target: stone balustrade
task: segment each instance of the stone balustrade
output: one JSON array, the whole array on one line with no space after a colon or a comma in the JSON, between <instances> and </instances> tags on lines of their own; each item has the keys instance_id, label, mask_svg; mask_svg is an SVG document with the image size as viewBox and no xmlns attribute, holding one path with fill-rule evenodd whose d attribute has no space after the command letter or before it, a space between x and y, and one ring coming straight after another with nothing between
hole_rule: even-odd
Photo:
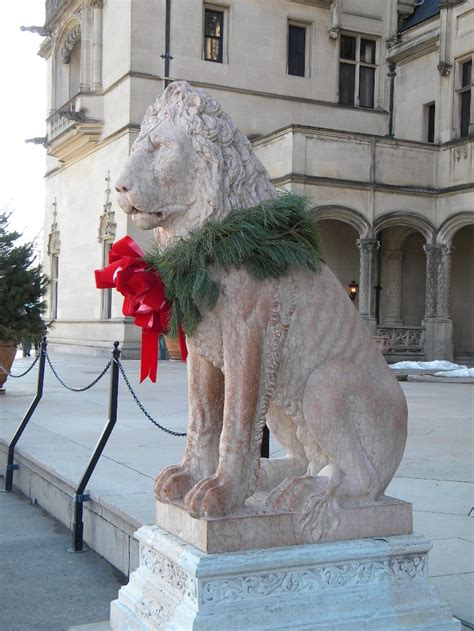
<instances>
[{"instance_id":1,"label":"stone balustrade","mask_svg":"<svg viewBox=\"0 0 474 631\"><path fill-rule=\"evenodd\" d=\"M389 352L394 354L423 355L424 351L425 327L421 326L411 326L402 325L394 327L377 327L377 336L384 336L389 338Z\"/></svg>"},{"instance_id":2,"label":"stone balustrade","mask_svg":"<svg viewBox=\"0 0 474 631\"><path fill-rule=\"evenodd\" d=\"M56 137L64 131L72 126L77 122L78 118L75 118L76 115L80 115L80 113L68 107L68 108L59 110L53 113L47 120L47 127L48 141L50 141Z\"/></svg>"}]
</instances>

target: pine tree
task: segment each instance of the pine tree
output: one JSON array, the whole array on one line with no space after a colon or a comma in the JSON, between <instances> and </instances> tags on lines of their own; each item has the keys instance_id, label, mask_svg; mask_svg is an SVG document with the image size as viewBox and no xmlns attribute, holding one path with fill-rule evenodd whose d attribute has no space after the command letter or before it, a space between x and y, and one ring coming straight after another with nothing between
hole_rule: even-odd
<instances>
[{"instance_id":1,"label":"pine tree","mask_svg":"<svg viewBox=\"0 0 474 631\"><path fill-rule=\"evenodd\" d=\"M47 307L43 299L47 289L48 281L42 270L41 266L35 263L34 244L30 242L22 245L15 245L16 241L22 236L9 228L9 213L1 212L0 217L0 339L13 341L17 343L23 340L31 342L41 337L45 331L45 325L42 319L42 315Z\"/></svg>"}]
</instances>

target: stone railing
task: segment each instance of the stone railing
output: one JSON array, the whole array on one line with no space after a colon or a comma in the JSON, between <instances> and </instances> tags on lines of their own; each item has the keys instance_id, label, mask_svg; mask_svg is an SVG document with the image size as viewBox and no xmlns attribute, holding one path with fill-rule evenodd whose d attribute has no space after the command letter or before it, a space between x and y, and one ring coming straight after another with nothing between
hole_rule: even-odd
<instances>
[{"instance_id":1,"label":"stone railing","mask_svg":"<svg viewBox=\"0 0 474 631\"><path fill-rule=\"evenodd\" d=\"M387 337L389 341L388 346L388 352L399 354L410 354L408 355L418 354L422 355L424 351L425 328L421 326L408 326L386 327L377 327L377 335Z\"/></svg>"},{"instance_id":2,"label":"stone railing","mask_svg":"<svg viewBox=\"0 0 474 631\"><path fill-rule=\"evenodd\" d=\"M64 131L78 122L84 121L84 113L81 109L76 109L76 99L74 98L47 118L47 127L48 143Z\"/></svg>"}]
</instances>

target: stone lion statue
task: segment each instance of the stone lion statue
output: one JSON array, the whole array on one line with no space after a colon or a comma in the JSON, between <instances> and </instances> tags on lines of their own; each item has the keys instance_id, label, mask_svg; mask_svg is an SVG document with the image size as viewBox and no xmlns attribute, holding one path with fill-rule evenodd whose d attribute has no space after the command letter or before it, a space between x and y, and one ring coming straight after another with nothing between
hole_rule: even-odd
<instances>
[{"instance_id":1,"label":"stone lion statue","mask_svg":"<svg viewBox=\"0 0 474 631\"><path fill-rule=\"evenodd\" d=\"M257 281L241 268L211 270L221 290L215 309L205 312L195 334L188 338L189 422L186 448L182 464L165 468L155 480L155 495L161 502L181 504L195 518L225 516L237 511L256 490L266 492L266 505L271 510L299 511L302 526L314 529L316 541L322 534L322 523L336 523L338 507L348 501L359 503L381 499L401 460L406 439L407 410L404 395L344 289L325 264L319 273L296 267L283 277ZM213 96L182 81L172 83L146 113L141 130L116 187L120 206L142 230L154 229L158 242L163 245L201 226L208 218L223 219L232 209L252 207L277 194L251 146ZM260 459L261 434L265 421L287 453L283 458Z\"/></svg>"}]
</instances>

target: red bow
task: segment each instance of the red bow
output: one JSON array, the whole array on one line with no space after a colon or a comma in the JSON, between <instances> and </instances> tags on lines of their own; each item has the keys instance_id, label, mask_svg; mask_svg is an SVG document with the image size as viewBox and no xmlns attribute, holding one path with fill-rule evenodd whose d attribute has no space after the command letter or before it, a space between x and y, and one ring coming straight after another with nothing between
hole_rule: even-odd
<instances>
[{"instance_id":1,"label":"red bow","mask_svg":"<svg viewBox=\"0 0 474 631\"><path fill-rule=\"evenodd\" d=\"M143 258L144 253L131 237L127 236L114 243L109 253L109 265L103 269L95 271L96 287L102 289L115 287L124 297L124 301L122 311L124 315L135 317L135 325L142 327L142 345L140 383L149 375L152 382L156 382L156 377L158 358L159 335L167 331L168 327L171 305L166 298L164 285L158 273L150 268ZM178 332L182 359L186 361L187 353L185 337L180 326Z\"/></svg>"}]
</instances>

